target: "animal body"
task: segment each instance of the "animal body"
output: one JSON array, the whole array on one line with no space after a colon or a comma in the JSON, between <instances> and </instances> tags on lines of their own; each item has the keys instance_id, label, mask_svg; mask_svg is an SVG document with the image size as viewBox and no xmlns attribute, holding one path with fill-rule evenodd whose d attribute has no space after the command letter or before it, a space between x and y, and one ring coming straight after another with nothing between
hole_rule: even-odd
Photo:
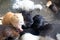
<instances>
[{"instance_id":1,"label":"animal body","mask_svg":"<svg viewBox=\"0 0 60 40\"><path fill-rule=\"evenodd\" d=\"M51 24L46 21L43 17L44 16L38 15L37 15L33 17L34 22L31 27L37 32L38 32L40 36L41 34L42 36L47 34L53 29Z\"/></svg>"},{"instance_id":2,"label":"animal body","mask_svg":"<svg viewBox=\"0 0 60 40\"><path fill-rule=\"evenodd\" d=\"M15 13L15 14L13 12L8 12L3 16L3 19L2 19L2 25L12 25L12 26L17 29L16 31L19 31L19 33L25 30L24 29L22 29L22 25L26 24L24 23L23 15L21 13ZM9 39L10 40L10 35L9 38L5 39L8 40ZM21 30L23 30L21 31ZM19 30L20 30L20 31ZM30 30L29 31L30 31Z\"/></svg>"},{"instance_id":3,"label":"animal body","mask_svg":"<svg viewBox=\"0 0 60 40\"><path fill-rule=\"evenodd\" d=\"M21 13L17 13L15 14L12 12L8 12L3 16L2 23L4 25L11 25L17 28L21 31L24 31L20 28L22 28L22 25L24 25L24 19Z\"/></svg>"},{"instance_id":4,"label":"animal body","mask_svg":"<svg viewBox=\"0 0 60 40\"><path fill-rule=\"evenodd\" d=\"M19 32L17 32L16 28L12 27L14 26L8 25L0 25L0 40L5 40L6 38L11 37L15 40L18 40L19 36Z\"/></svg>"},{"instance_id":5,"label":"animal body","mask_svg":"<svg viewBox=\"0 0 60 40\"><path fill-rule=\"evenodd\" d=\"M26 28L26 29L24 29L24 31L22 32L22 35L21 35L21 40L44 40L44 39L46 40L49 39L51 37L47 38L48 36L47 35L48 35L48 33L52 30L52 25L47 22L41 15L36 15L33 17L33 20L34 21L30 28ZM53 38L50 39L53 40ZM47 37L46 37L47 36ZM42 38L42 39L41 39Z\"/></svg>"}]
</instances>

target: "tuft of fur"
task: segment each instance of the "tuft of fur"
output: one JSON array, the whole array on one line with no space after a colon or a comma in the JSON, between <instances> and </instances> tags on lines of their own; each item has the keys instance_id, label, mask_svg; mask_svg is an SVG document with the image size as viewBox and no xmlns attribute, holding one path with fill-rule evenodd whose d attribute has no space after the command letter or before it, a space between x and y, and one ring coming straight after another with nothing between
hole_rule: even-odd
<instances>
[{"instance_id":1,"label":"tuft of fur","mask_svg":"<svg viewBox=\"0 0 60 40\"><path fill-rule=\"evenodd\" d=\"M33 1L29 0L15 0L17 1L13 4L12 8L15 9L20 9L28 11L34 10L36 8L37 10L37 8L41 10L42 8L43 7L39 4L35 4ZM29 4L28 5L28 3L29 3Z\"/></svg>"},{"instance_id":2,"label":"tuft of fur","mask_svg":"<svg viewBox=\"0 0 60 40\"><path fill-rule=\"evenodd\" d=\"M39 40L39 36L32 35L31 33L26 33L21 36L21 40Z\"/></svg>"},{"instance_id":3,"label":"tuft of fur","mask_svg":"<svg viewBox=\"0 0 60 40\"><path fill-rule=\"evenodd\" d=\"M58 32L56 36L57 38L57 40L60 40L60 34Z\"/></svg>"}]
</instances>

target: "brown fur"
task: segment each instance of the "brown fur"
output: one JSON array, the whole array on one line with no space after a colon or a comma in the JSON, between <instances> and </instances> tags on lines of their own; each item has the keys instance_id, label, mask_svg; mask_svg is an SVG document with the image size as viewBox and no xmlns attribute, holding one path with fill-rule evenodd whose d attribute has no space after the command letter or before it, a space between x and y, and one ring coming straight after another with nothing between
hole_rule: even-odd
<instances>
[{"instance_id":1,"label":"brown fur","mask_svg":"<svg viewBox=\"0 0 60 40\"><path fill-rule=\"evenodd\" d=\"M3 17L2 24L5 25L10 25L10 21L11 17L15 14L11 12L7 12Z\"/></svg>"},{"instance_id":2,"label":"brown fur","mask_svg":"<svg viewBox=\"0 0 60 40\"><path fill-rule=\"evenodd\" d=\"M15 31L17 30L11 26L7 25L3 26L4 25L0 25L0 40L5 40L5 38L11 37L15 39L18 37L19 37L19 32Z\"/></svg>"}]
</instances>

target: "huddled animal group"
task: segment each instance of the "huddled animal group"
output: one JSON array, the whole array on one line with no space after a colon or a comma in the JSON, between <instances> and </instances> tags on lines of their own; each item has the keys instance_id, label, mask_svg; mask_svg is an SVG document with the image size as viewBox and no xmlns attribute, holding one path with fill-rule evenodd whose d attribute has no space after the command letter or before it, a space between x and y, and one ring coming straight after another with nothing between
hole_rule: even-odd
<instances>
[{"instance_id":1,"label":"huddled animal group","mask_svg":"<svg viewBox=\"0 0 60 40\"><path fill-rule=\"evenodd\" d=\"M31 17L31 12L36 9L37 9L41 10L42 8L43 7L39 4L35 5L33 1L29 0L14 0L17 2L14 3L12 7L14 10L18 10L18 13L11 12L7 12L3 17L2 21L2 25L0 27L0 40L43 40L46 35L52 30L52 25L46 21L43 17L44 16L38 15L38 14L33 17ZM40 37L41 35L43 39L40 39ZM44 39L47 40L49 39ZM29 3L29 4L28 5L28 3Z\"/></svg>"},{"instance_id":2,"label":"huddled animal group","mask_svg":"<svg viewBox=\"0 0 60 40\"><path fill-rule=\"evenodd\" d=\"M7 13L3 16L1 30L2 32L0 32L1 33L1 37L3 38L0 38L2 40L2 39L7 40L12 40L13 39L14 40L18 40L19 39L24 40L28 40L29 37L30 38L31 36L31 39L30 40L36 40L37 39L38 40L39 39L39 35L43 36L47 36L45 35L50 31L52 27L51 24L50 24L40 15L36 15L30 20L33 20L31 25L30 23L29 26L25 23L27 22L25 21L30 22L26 20L24 20L24 15L23 17L22 13L18 13L14 14L13 12L9 12ZM28 16L29 18L31 17L29 16ZM26 17L26 19L27 19L27 18ZM5 25L5 26L4 27L4 25ZM4 31L2 31L2 30L3 30ZM3 35L3 36L2 37L2 35ZM16 36L16 37L15 38L15 36ZM26 36L26 37L25 38L25 36ZM4 38L5 36L5 39ZM22 38L20 38L20 37L21 37ZM33 38L34 39L32 39L32 38ZM27 38L27 37L28 37L28 38ZM12 38L12 39L11 39L11 38Z\"/></svg>"},{"instance_id":3,"label":"huddled animal group","mask_svg":"<svg viewBox=\"0 0 60 40\"><path fill-rule=\"evenodd\" d=\"M11 12L7 12L3 17L2 21L2 25L0 25L0 40L5 40L6 38L10 38L6 40L9 40L11 38L14 40L18 40L19 36L20 38L20 33L19 35L20 31L23 31L22 26L23 24L24 26L24 20L22 14L16 13L18 14L15 14Z\"/></svg>"}]
</instances>

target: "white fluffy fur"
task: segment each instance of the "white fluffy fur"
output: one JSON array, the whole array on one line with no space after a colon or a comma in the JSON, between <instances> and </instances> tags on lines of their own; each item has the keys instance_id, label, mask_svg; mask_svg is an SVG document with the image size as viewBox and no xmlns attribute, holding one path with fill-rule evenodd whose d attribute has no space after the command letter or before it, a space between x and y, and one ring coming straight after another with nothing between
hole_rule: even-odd
<instances>
[{"instance_id":1,"label":"white fluffy fur","mask_svg":"<svg viewBox=\"0 0 60 40\"><path fill-rule=\"evenodd\" d=\"M39 36L36 36L29 33L24 33L26 34L22 35L21 40L39 40Z\"/></svg>"},{"instance_id":2,"label":"white fluffy fur","mask_svg":"<svg viewBox=\"0 0 60 40\"><path fill-rule=\"evenodd\" d=\"M60 40L60 34L59 33L56 35L57 39L58 40Z\"/></svg>"},{"instance_id":3,"label":"white fluffy fur","mask_svg":"<svg viewBox=\"0 0 60 40\"><path fill-rule=\"evenodd\" d=\"M22 13L15 13L15 14L18 18L19 24L21 25L25 25L24 21L24 17L23 17Z\"/></svg>"},{"instance_id":4,"label":"white fluffy fur","mask_svg":"<svg viewBox=\"0 0 60 40\"><path fill-rule=\"evenodd\" d=\"M20 40L56 40L48 36L43 36L45 37L33 35L29 33L25 33L24 36L23 34Z\"/></svg>"},{"instance_id":5,"label":"white fluffy fur","mask_svg":"<svg viewBox=\"0 0 60 40\"><path fill-rule=\"evenodd\" d=\"M29 0L16 0L16 1L13 5L12 7L13 9L17 9L22 8L20 9L28 11L32 10L37 9L37 8L41 10L42 8L43 7L39 4L35 5L33 1Z\"/></svg>"}]
</instances>

